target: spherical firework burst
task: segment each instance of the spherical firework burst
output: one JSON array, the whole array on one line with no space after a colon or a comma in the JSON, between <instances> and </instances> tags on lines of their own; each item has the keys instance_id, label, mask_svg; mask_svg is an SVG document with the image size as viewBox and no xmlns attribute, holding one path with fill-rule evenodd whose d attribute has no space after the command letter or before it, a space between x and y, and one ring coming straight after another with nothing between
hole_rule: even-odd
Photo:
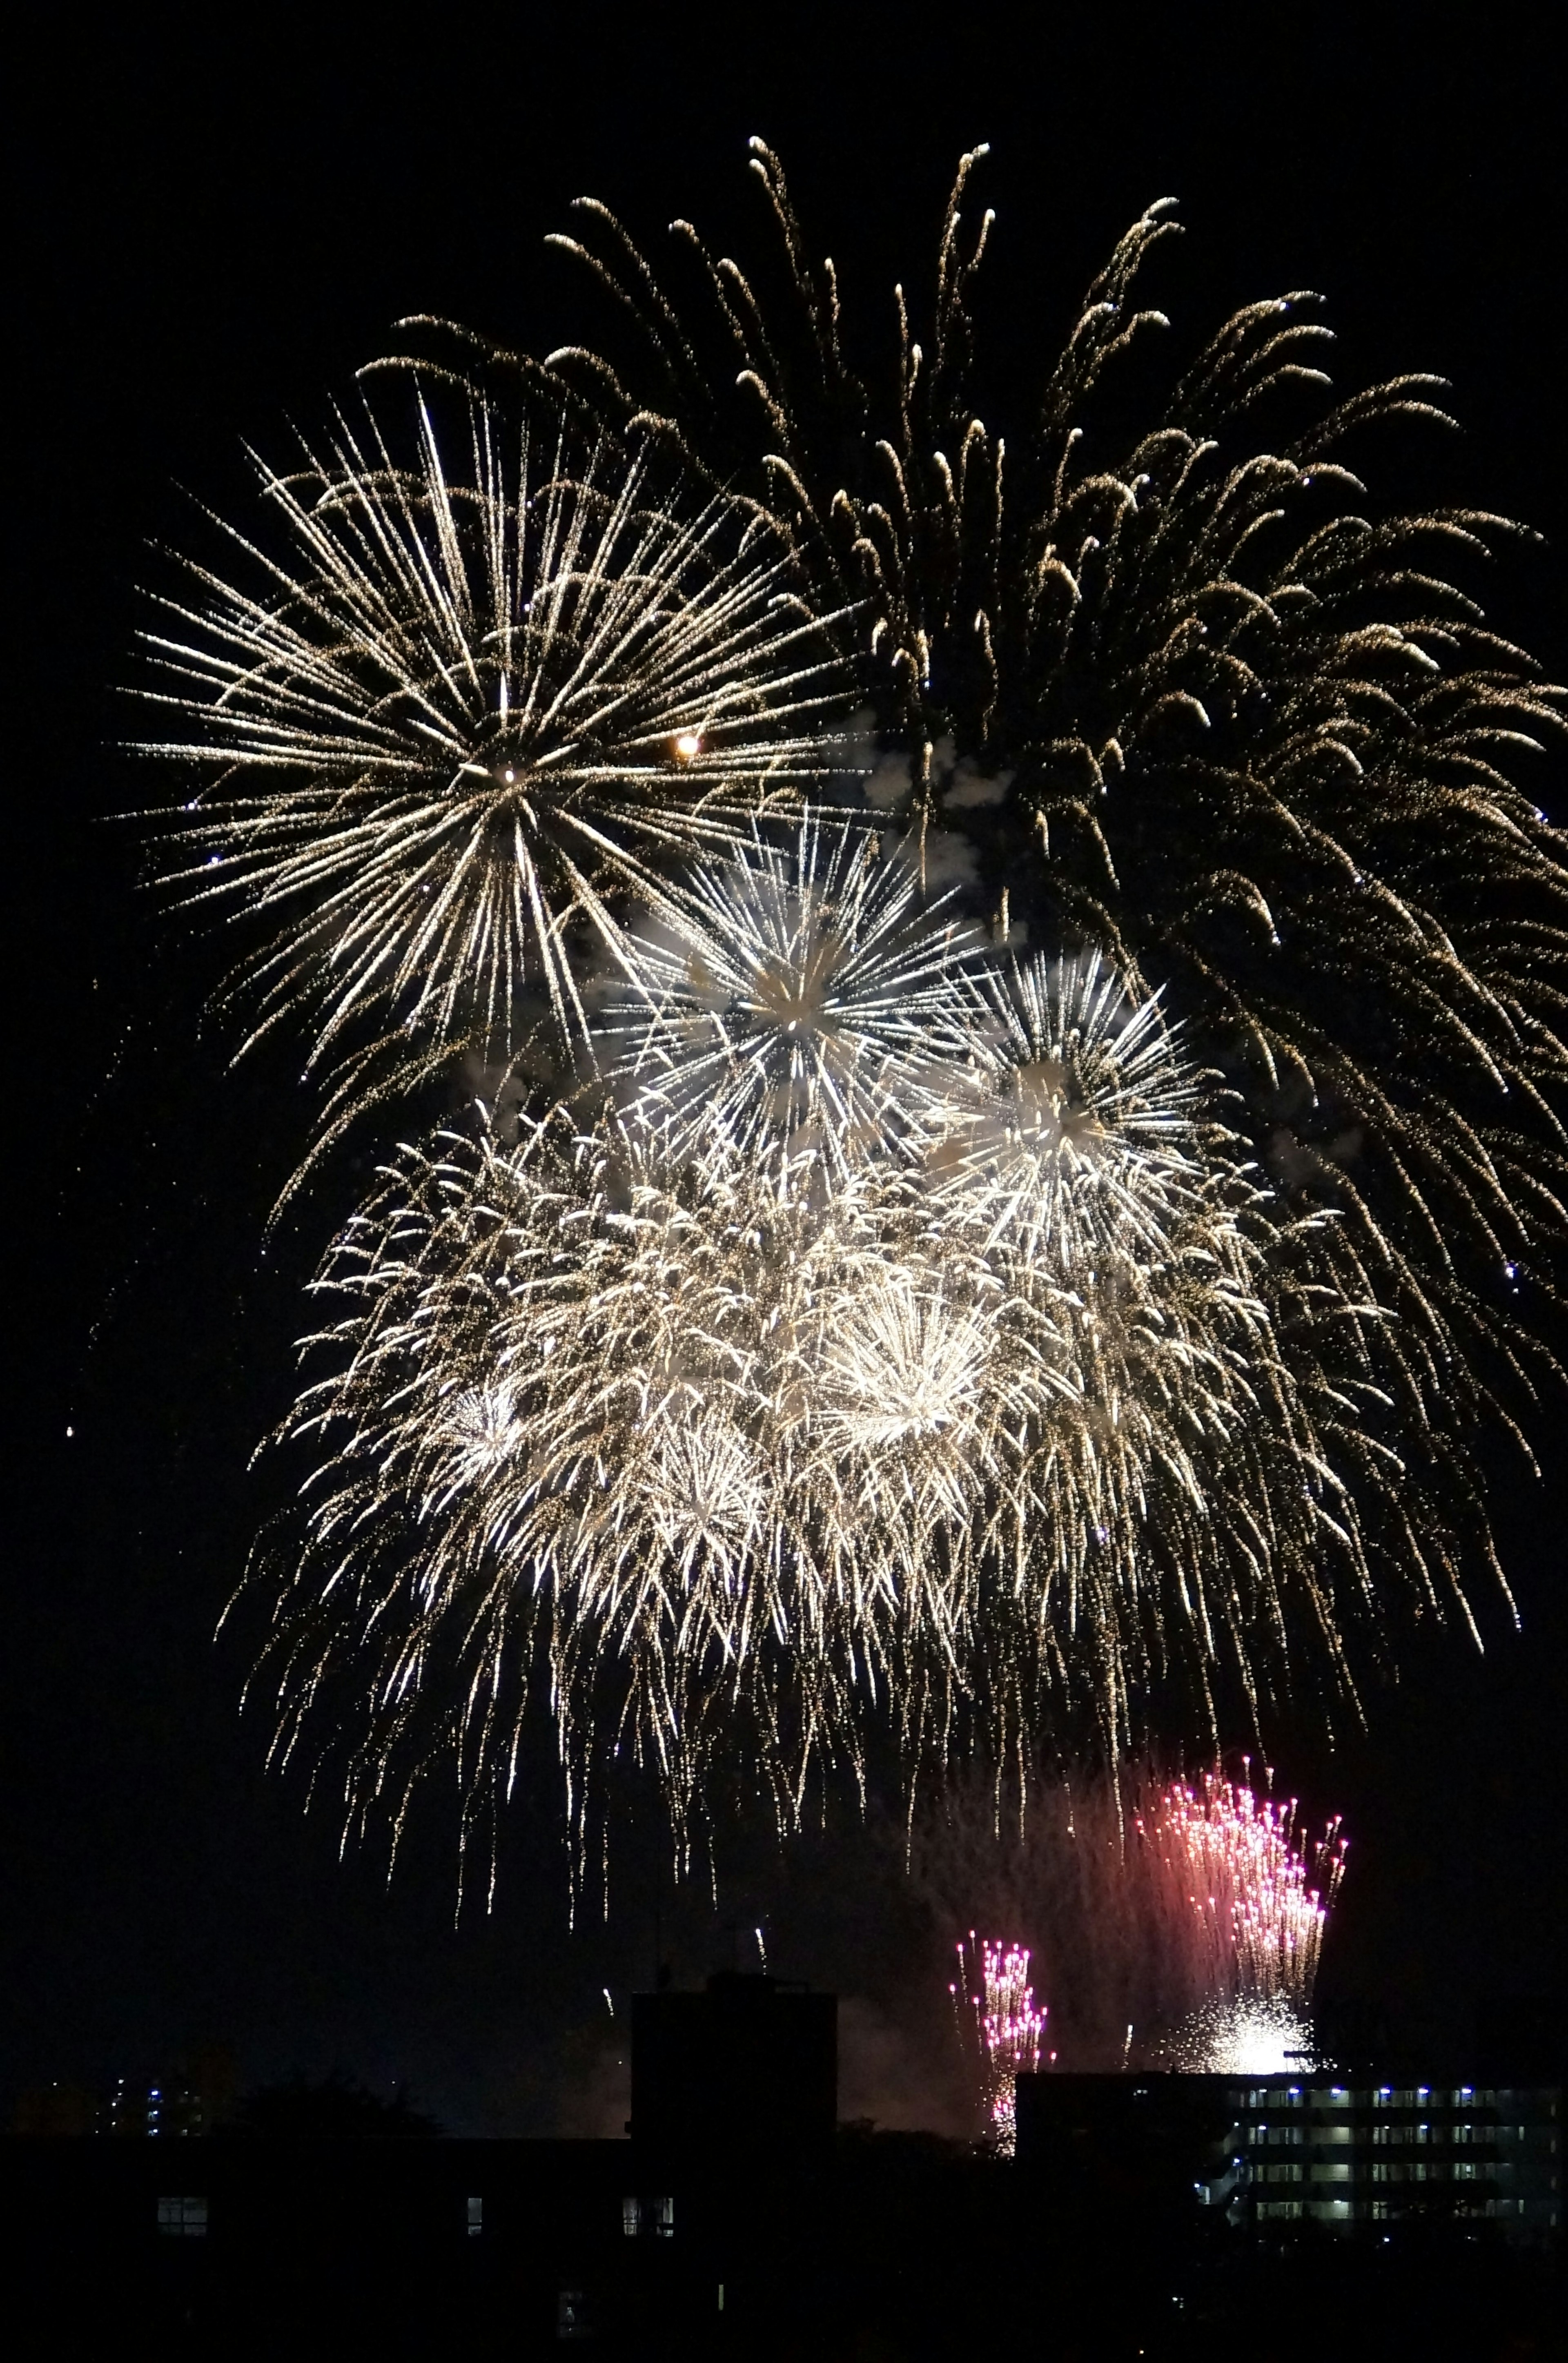
<instances>
[{"instance_id":1,"label":"spherical firework burst","mask_svg":"<svg viewBox=\"0 0 1568 2363\"><path fill-rule=\"evenodd\" d=\"M977 1003L966 1032L967 1072L949 1080L950 1103L936 1187L940 1201L1028 1260L1045 1255L1063 1276L1089 1271L1107 1255L1162 1256L1169 1237L1172 1207L1197 1204L1209 1174L1200 1077L1176 1055L1156 998L1133 1001L1120 976L1096 953L1077 960L1021 960L977 979Z\"/></svg>"},{"instance_id":2,"label":"spherical firework burst","mask_svg":"<svg viewBox=\"0 0 1568 2363\"><path fill-rule=\"evenodd\" d=\"M830 648L800 603L783 546L723 499L680 500L605 439L578 449L560 427L531 432L479 404L445 437L415 394L414 454L404 463L374 412L356 427L340 416L325 453L306 448L287 474L254 462L267 510L256 538L226 527L234 572L188 566L192 595L161 598L162 627L147 635L171 735L144 750L207 771L213 782L174 814L174 881L188 901L251 915L260 937L233 982L258 1004L260 1029L288 1019L304 1028L310 1065L337 1061L336 1115L450 1061L457 1046L505 1059L543 1007L581 1030L573 931L585 921L613 944L619 904L670 858L726 841L752 813L819 776L837 671Z\"/></svg>"},{"instance_id":3,"label":"spherical firework burst","mask_svg":"<svg viewBox=\"0 0 1568 2363\"><path fill-rule=\"evenodd\" d=\"M926 909L911 865L883 857L877 838L809 818L788 845L754 834L728 860L696 872L683 892L665 894L657 927L635 930L628 946L627 983L600 1007L605 1035L630 1037L620 1069L642 1113L668 1131L676 1153L766 1153L780 1143L792 1159L809 1150L838 1173L905 1143L944 1085L937 1062L962 1054L968 1037L959 981L983 943L977 931L942 908Z\"/></svg>"}]
</instances>

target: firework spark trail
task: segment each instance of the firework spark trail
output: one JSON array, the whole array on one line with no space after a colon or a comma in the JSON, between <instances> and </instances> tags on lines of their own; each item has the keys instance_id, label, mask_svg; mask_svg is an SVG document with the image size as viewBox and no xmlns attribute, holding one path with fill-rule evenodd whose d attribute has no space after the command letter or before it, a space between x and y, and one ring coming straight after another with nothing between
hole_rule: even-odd
<instances>
[{"instance_id":1,"label":"firework spark trail","mask_svg":"<svg viewBox=\"0 0 1568 2363\"><path fill-rule=\"evenodd\" d=\"M1039 2068L1048 2012L1036 2004L1029 1978L1031 1956L1027 1947L991 1939L979 1940L972 1930L966 1943L957 1944L958 1979L950 1988L960 2042L972 2062L988 2135L999 2156L1011 2157L1016 2149L1016 2077Z\"/></svg>"},{"instance_id":2,"label":"firework spark trail","mask_svg":"<svg viewBox=\"0 0 1568 2363\"><path fill-rule=\"evenodd\" d=\"M781 545L720 498L701 505L662 497L647 464L623 459L606 439L575 451L561 428L536 436L478 403L445 447L415 391L416 457L400 465L373 411L356 427L340 415L325 455L306 448L286 475L253 461L281 554L225 526L234 576L187 561L188 596L160 598L161 627L143 636L161 687L145 693L176 732L142 750L207 772L212 782L169 817L171 882L185 900L257 921L261 935L227 989L261 1033L287 1019L306 1031L307 1066L329 1071L328 1129L374 1098L403 1094L467 1046L504 1059L544 1006L575 1034L584 1024L572 931L584 919L613 945L627 887L652 889L669 860L725 843L762 808L796 799L824 770L823 724L844 682L829 638L802 607Z\"/></svg>"}]
</instances>

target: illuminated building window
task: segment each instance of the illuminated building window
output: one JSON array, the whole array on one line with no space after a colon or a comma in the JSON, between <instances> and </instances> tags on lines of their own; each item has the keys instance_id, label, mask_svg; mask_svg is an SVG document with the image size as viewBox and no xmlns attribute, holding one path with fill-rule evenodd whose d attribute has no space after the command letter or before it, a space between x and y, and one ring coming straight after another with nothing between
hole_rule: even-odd
<instances>
[{"instance_id":1,"label":"illuminated building window","mask_svg":"<svg viewBox=\"0 0 1568 2363\"><path fill-rule=\"evenodd\" d=\"M622 2224L624 2235L630 2237L641 2235L667 2238L674 2236L675 2202L671 2195L645 2199L624 2197L622 2207Z\"/></svg>"},{"instance_id":2,"label":"illuminated building window","mask_svg":"<svg viewBox=\"0 0 1568 2363\"><path fill-rule=\"evenodd\" d=\"M175 2196L157 2198L157 2224L160 2234L171 2236L205 2237L208 2231L208 2202L206 2197Z\"/></svg>"},{"instance_id":3,"label":"illuminated building window","mask_svg":"<svg viewBox=\"0 0 1568 2363\"><path fill-rule=\"evenodd\" d=\"M557 2335L558 2341L585 2340L591 2336L587 2295L581 2289L563 2289L558 2293Z\"/></svg>"},{"instance_id":4,"label":"illuminated building window","mask_svg":"<svg viewBox=\"0 0 1568 2363\"><path fill-rule=\"evenodd\" d=\"M479 2236L482 2232L483 2203L481 2196L469 2196L467 2200L467 2229L469 2236Z\"/></svg>"},{"instance_id":5,"label":"illuminated building window","mask_svg":"<svg viewBox=\"0 0 1568 2363\"><path fill-rule=\"evenodd\" d=\"M1256 2213L1261 2218L1292 2220L1300 2219L1303 2213L1303 2202L1298 2199L1259 2201Z\"/></svg>"}]
</instances>

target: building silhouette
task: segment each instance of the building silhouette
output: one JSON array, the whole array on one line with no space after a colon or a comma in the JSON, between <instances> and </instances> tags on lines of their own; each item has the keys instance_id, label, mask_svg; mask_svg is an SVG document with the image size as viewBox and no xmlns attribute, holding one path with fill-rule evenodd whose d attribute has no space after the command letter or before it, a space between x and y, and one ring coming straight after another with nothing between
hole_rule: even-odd
<instances>
[{"instance_id":1,"label":"building silhouette","mask_svg":"<svg viewBox=\"0 0 1568 2363\"><path fill-rule=\"evenodd\" d=\"M118 2352L130 2321L159 2352L248 2357L527 2357L572 2348L626 2362L922 2363L988 2345L1059 2362L1194 2355L1242 2338L1270 2357L1392 2353L1495 2352L1500 2324L1547 2321L1559 2300L1561 2088L1287 2078L1037 2075L1018 2080L1016 2158L933 2136L835 2126L835 2000L772 1980L724 1974L696 1992L659 1991L634 2002L632 2118L619 2139L475 2141L291 2131L287 2113L241 2111L231 2128L171 2136L148 2116L152 2090L128 2087L113 2138L83 2136L84 2112L38 2110L6 2147L6 2217L17 2261L6 2286L11 2318L46 2327L33 2352L65 2357Z\"/></svg>"}]
</instances>

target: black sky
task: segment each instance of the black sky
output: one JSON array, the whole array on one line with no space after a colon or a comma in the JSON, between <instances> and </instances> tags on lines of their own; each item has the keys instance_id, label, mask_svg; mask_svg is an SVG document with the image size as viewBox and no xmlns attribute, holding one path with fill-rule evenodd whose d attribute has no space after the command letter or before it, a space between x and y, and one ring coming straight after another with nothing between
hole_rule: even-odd
<instances>
[{"instance_id":1,"label":"black sky","mask_svg":"<svg viewBox=\"0 0 1568 2363\"><path fill-rule=\"evenodd\" d=\"M259 1253L293 1116L272 1075L231 1074L198 1009L216 959L182 945L138 899L129 833L94 825L143 791L116 751L144 542L185 531L179 484L223 507L243 498L237 444L313 421L407 312L436 312L536 348L570 318L571 284L539 244L579 192L601 194L649 237L684 213L724 245L751 234L743 142L757 130L783 153L813 244L834 254L863 312L924 267L955 153L991 140L985 199L999 208L992 339L1025 372L1126 223L1154 195L1178 195L1190 235L1160 272L1159 299L1193 330L1241 298L1307 285L1329 294L1342 383L1411 366L1450 376L1464 437L1388 451L1386 483L1507 510L1549 537L1498 571L1495 613L1563 677L1563 53L1506 8L800 9L741 17L707 39L681 11L452 7L405 39L394 12L130 18L107 34L58 11L13 52L11 602L6 860L14 1175L0 1755L0 2087L152 2068L184 2043L226 2038L251 2078L340 2062L381 2083L404 2077L455 2129L532 2131L614 2118L603 1985L619 2000L652 1966L654 1875L634 1842L607 1925L568 1932L550 1785L513 1817L497 1911L453 1920L447 1821L427 1815L389 1893L376 1858L337 1859L335 1824L263 1770L263 1719L236 1715L245 1653L210 1637L267 1496L246 1459L285 1400L298 1280L328 1219L319 1206ZM1305 1724L1275 1747L1283 1784L1346 1816L1355 1853L1324 1980L1452 2033L1481 1995L1562 1994L1562 1404L1537 1416L1546 1482L1502 1492L1502 1551L1526 1617L1521 1639L1484 1592L1485 1658L1454 1635L1417 1636L1398 1692L1372 1695L1370 1735L1331 1754ZM766 1914L774 1964L852 1994L853 2105L897 2110L941 1990L913 1991L921 1915L865 1847L745 1858L715 1921L700 1892L662 1906L678 1973L699 1974ZM1541 800L1568 819L1560 760Z\"/></svg>"}]
</instances>

